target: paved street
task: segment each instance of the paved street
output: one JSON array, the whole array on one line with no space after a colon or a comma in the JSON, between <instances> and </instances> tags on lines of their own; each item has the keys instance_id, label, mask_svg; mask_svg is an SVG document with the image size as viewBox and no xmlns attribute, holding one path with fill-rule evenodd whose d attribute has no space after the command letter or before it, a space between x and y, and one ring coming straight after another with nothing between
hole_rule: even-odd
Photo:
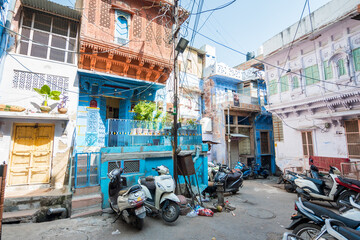
<instances>
[{"instance_id":1,"label":"paved street","mask_svg":"<svg viewBox=\"0 0 360 240\"><path fill-rule=\"evenodd\" d=\"M101 216L78 219L66 219L43 223L17 224L3 226L3 239L68 239L144 239L211 239L214 237L217 239L252 239L256 240L273 239L280 239L285 227L290 223L290 216L294 211L294 201L296 198L296 194L290 194L275 186L275 178L268 180L259 179L245 181L244 187L236 195L225 197L229 202L236 207L235 216L228 212L217 213L212 217L204 217L200 216L193 218L182 216L173 225L168 225L164 224L161 218L146 218L143 230L139 231L120 221L113 223L115 215L105 213ZM114 235L112 233L117 230L121 233Z\"/></svg>"}]
</instances>

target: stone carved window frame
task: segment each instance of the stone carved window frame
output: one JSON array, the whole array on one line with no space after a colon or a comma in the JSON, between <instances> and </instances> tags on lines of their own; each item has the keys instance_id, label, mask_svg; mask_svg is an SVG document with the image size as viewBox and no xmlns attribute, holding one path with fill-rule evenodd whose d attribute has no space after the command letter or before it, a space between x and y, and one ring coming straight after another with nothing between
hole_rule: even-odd
<instances>
[{"instance_id":1,"label":"stone carved window frame","mask_svg":"<svg viewBox=\"0 0 360 240\"><path fill-rule=\"evenodd\" d=\"M125 46L128 46L129 41L130 37L131 21L131 14L128 13L117 9L115 11L115 27L114 32L115 30L114 37L114 43L119 44L121 44ZM117 26L119 22L119 17L122 17L126 19L127 23L127 38L124 38L120 37L120 33L118 33Z\"/></svg>"},{"instance_id":2,"label":"stone carved window frame","mask_svg":"<svg viewBox=\"0 0 360 240\"><path fill-rule=\"evenodd\" d=\"M328 64L332 66L333 74L333 80L334 78L336 82L342 82L348 80L350 80L350 72L349 57L347 53L343 50L335 52L330 58L329 57ZM338 63L341 59L344 61L345 69L346 73L344 74L345 75L339 76L339 70Z\"/></svg>"}]
</instances>

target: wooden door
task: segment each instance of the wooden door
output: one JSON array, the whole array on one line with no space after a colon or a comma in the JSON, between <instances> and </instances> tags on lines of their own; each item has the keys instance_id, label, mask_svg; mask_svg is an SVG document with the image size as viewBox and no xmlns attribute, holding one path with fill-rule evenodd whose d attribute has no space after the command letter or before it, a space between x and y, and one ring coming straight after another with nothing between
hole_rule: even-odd
<instances>
[{"instance_id":1,"label":"wooden door","mask_svg":"<svg viewBox=\"0 0 360 240\"><path fill-rule=\"evenodd\" d=\"M15 124L14 128L13 143L13 148L11 154L9 172L9 185L33 184L38 183L48 183L50 179L50 167L52 156L54 129L54 125L48 124Z\"/></svg>"}]
</instances>

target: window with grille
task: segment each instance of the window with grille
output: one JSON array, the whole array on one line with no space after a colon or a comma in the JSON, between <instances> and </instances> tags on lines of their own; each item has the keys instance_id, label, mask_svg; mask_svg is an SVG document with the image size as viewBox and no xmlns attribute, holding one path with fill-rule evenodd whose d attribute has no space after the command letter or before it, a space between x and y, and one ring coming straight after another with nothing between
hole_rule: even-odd
<instances>
[{"instance_id":1,"label":"window with grille","mask_svg":"<svg viewBox=\"0 0 360 240\"><path fill-rule=\"evenodd\" d=\"M35 57L68 63L75 64L75 53L77 49L77 40L78 22L67 20L67 19L40 12L26 8L24 8L22 19L20 44L18 49L18 53Z\"/></svg>"},{"instance_id":2,"label":"window with grille","mask_svg":"<svg viewBox=\"0 0 360 240\"><path fill-rule=\"evenodd\" d=\"M121 164L121 161L117 161L113 162L108 162L108 173L109 173L113 170L118 168L118 165L120 168Z\"/></svg>"},{"instance_id":3,"label":"window with grille","mask_svg":"<svg viewBox=\"0 0 360 240\"><path fill-rule=\"evenodd\" d=\"M23 90L34 91L33 88L40 88L44 85L47 84L53 90L59 91L63 93L68 89L69 85L69 79L70 78L61 76L48 74L37 73L15 70L14 71L14 76L12 82L12 88Z\"/></svg>"},{"instance_id":4,"label":"window with grille","mask_svg":"<svg viewBox=\"0 0 360 240\"><path fill-rule=\"evenodd\" d=\"M345 121L345 126L346 136L347 142L348 154L350 158L355 158L359 159L360 157L360 120L351 120L349 121Z\"/></svg>"},{"instance_id":5,"label":"window with grille","mask_svg":"<svg viewBox=\"0 0 360 240\"><path fill-rule=\"evenodd\" d=\"M130 161L124 161L124 172L127 173L139 172L140 170L140 161L138 160L134 160Z\"/></svg>"},{"instance_id":6,"label":"window with grille","mask_svg":"<svg viewBox=\"0 0 360 240\"><path fill-rule=\"evenodd\" d=\"M260 132L260 136L261 150L261 154L270 154L270 145L269 136L269 132Z\"/></svg>"},{"instance_id":7,"label":"window with grille","mask_svg":"<svg viewBox=\"0 0 360 240\"><path fill-rule=\"evenodd\" d=\"M312 132L307 131L305 132L301 132L302 138L303 151L303 155L306 157L312 156L314 155L313 148Z\"/></svg>"},{"instance_id":8,"label":"window with grille","mask_svg":"<svg viewBox=\"0 0 360 240\"><path fill-rule=\"evenodd\" d=\"M340 59L337 63L338 75L339 77L345 75L346 73L344 62L344 59Z\"/></svg>"},{"instance_id":9,"label":"window with grille","mask_svg":"<svg viewBox=\"0 0 360 240\"><path fill-rule=\"evenodd\" d=\"M305 68L304 74L305 72L306 85L311 85L319 82L319 71L318 66L316 63L315 65Z\"/></svg>"},{"instance_id":10,"label":"window with grille","mask_svg":"<svg viewBox=\"0 0 360 240\"><path fill-rule=\"evenodd\" d=\"M280 85L281 92L285 92L289 90L288 80L288 76L282 76L280 79L280 83L281 87Z\"/></svg>"},{"instance_id":11,"label":"window with grille","mask_svg":"<svg viewBox=\"0 0 360 240\"><path fill-rule=\"evenodd\" d=\"M358 49L354 49L353 52L353 56L354 60L355 68L356 71L360 71L360 48L356 48Z\"/></svg>"},{"instance_id":12,"label":"window with grille","mask_svg":"<svg viewBox=\"0 0 360 240\"><path fill-rule=\"evenodd\" d=\"M324 68L324 72L325 80L327 80L333 78L332 70L331 65L327 62L329 61L325 61L323 62Z\"/></svg>"},{"instance_id":13,"label":"window with grille","mask_svg":"<svg viewBox=\"0 0 360 240\"><path fill-rule=\"evenodd\" d=\"M281 119L275 116L273 116L273 125L274 141L277 142L282 141L284 140L283 131L283 124Z\"/></svg>"}]
</instances>

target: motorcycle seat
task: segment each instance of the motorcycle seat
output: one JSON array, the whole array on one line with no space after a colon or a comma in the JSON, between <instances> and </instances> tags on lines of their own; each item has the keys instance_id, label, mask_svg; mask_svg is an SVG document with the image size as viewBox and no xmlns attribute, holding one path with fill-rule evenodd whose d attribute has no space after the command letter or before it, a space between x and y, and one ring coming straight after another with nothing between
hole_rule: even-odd
<instances>
[{"instance_id":1,"label":"motorcycle seat","mask_svg":"<svg viewBox=\"0 0 360 240\"><path fill-rule=\"evenodd\" d=\"M360 181L352 179L347 178L343 178L338 176L339 179L344 182L347 183L353 184L358 186L359 188L360 186Z\"/></svg>"},{"instance_id":2,"label":"motorcycle seat","mask_svg":"<svg viewBox=\"0 0 360 240\"><path fill-rule=\"evenodd\" d=\"M145 177L147 178L142 178L141 180L141 184L145 186L151 191L151 190L155 190L156 188L155 183L155 179L152 177Z\"/></svg>"},{"instance_id":3,"label":"motorcycle seat","mask_svg":"<svg viewBox=\"0 0 360 240\"><path fill-rule=\"evenodd\" d=\"M321 186L325 185L325 182L319 179L317 179L308 177L305 179L307 179L313 182L317 185Z\"/></svg>"},{"instance_id":4,"label":"motorcycle seat","mask_svg":"<svg viewBox=\"0 0 360 240\"><path fill-rule=\"evenodd\" d=\"M347 239L356 240L360 240L360 232L350 228L346 227L339 226L334 229L337 231Z\"/></svg>"},{"instance_id":5,"label":"motorcycle seat","mask_svg":"<svg viewBox=\"0 0 360 240\"><path fill-rule=\"evenodd\" d=\"M232 172L228 174L227 180L230 181L234 181L238 179L239 179L239 178L241 175L241 173L236 171L237 172Z\"/></svg>"},{"instance_id":6,"label":"motorcycle seat","mask_svg":"<svg viewBox=\"0 0 360 240\"><path fill-rule=\"evenodd\" d=\"M123 195L125 193L129 190L130 193L140 191L142 189L140 185L135 185L133 186L127 187L119 191L119 195Z\"/></svg>"},{"instance_id":7,"label":"motorcycle seat","mask_svg":"<svg viewBox=\"0 0 360 240\"><path fill-rule=\"evenodd\" d=\"M360 221L356 221L348 218L346 218L333 212L332 211L325 208L309 202L303 202L304 206L314 211L317 216L319 216L334 219L343 222L346 226L354 229L358 227L360 225Z\"/></svg>"}]
</instances>

